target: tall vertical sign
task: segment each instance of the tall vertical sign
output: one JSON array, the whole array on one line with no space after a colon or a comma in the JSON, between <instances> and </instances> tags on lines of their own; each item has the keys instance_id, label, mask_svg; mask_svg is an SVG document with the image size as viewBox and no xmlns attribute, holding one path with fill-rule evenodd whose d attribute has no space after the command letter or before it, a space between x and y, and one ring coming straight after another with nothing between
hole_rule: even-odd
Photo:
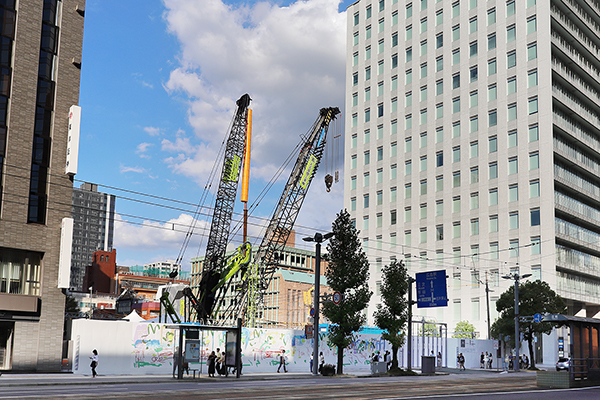
<instances>
[{"instance_id":1,"label":"tall vertical sign","mask_svg":"<svg viewBox=\"0 0 600 400\"><path fill-rule=\"evenodd\" d=\"M81 107L74 105L70 107L69 113L68 134L67 151L66 158L65 173L71 175L76 175L78 166L78 157L80 133Z\"/></svg>"},{"instance_id":2,"label":"tall vertical sign","mask_svg":"<svg viewBox=\"0 0 600 400\"><path fill-rule=\"evenodd\" d=\"M74 220L68 216L62 219L60 244L59 263L57 288L69 288L70 282L71 259L72 251L72 244Z\"/></svg>"}]
</instances>

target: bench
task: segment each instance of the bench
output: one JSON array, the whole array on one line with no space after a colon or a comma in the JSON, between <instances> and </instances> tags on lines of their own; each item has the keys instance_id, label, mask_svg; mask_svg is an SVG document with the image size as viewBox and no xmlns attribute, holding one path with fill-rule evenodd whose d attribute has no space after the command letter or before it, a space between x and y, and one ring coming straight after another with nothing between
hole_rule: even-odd
<instances>
[{"instance_id":1,"label":"bench","mask_svg":"<svg viewBox=\"0 0 600 400\"><path fill-rule=\"evenodd\" d=\"M196 372L198 372L198 376L200 377L199 369L193 369L191 368L188 370L193 372L193 379L197 378L196 377Z\"/></svg>"}]
</instances>

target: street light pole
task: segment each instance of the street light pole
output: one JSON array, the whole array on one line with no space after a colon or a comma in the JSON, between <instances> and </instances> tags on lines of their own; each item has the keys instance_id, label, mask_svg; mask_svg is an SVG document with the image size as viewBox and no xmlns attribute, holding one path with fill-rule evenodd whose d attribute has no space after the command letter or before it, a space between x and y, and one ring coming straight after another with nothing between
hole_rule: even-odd
<instances>
[{"instance_id":1,"label":"street light pole","mask_svg":"<svg viewBox=\"0 0 600 400\"><path fill-rule=\"evenodd\" d=\"M486 295L487 315L487 320L488 336L488 340L492 339L491 338L490 316L490 309L489 294L490 290L488 284L488 273L486 270L486 278L485 287Z\"/></svg>"},{"instance_id":2,"label":"street light pole","mask_svg":"<svg viewBox=\"0 0 600 400\"><path fill-rule=\"evenodd\" d=\"M320 304L320 274L321 252L321 243L335 235L331 232L324 235L320 233L315 233L314 237L307 237L303 238L304 241L316 243L315 258L315 278L314 301L313 332L313 374L318 376L319 352L318 354L319 344L319 326Z\"/></svg>"},{"instance_id":3,"label":"street light pole","mask_svg":"<svg viewBox=\"0 0 600 400\"><path fill-rule=\"evenodd\" d=\"M513 362L514 371L518 373L520 369L519 362L519 349L520 345L519 322L519 279L524 279L533 275L529 274L525 274L521 276L517 273L515 273L508 275L502 277L505 279L514 279L515 281L515 319L515 358Z\"/></svg>"}]
</instances>

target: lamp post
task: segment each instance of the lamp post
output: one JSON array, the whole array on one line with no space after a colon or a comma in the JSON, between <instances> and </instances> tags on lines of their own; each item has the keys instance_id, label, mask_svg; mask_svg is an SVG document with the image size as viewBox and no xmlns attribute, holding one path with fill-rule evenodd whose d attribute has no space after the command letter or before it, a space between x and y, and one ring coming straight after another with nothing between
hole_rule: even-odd
<instances>
[{"instance_id":1,"label":"lamp post","mask_svg":"<svg viewBox=\"0 0 600 400\"><path fill-rule=\"evenodd\" d=\"M519 299L518 295L519 285L519 280L527 278L533 275L529 274L524 274L521 276L517 273L512 273L501 278L506 279L514 279L515 281L515 330L515 349L516 353L515 358L513 362L514 371L517 372L519 371L519 349L520 345L519 322Z\"/></svg>"},{"instance_id":2,"label":"lamp post","mask_svg":"<svg viewBox=\"0 0 600 400\"><path fill-rule=\"evenodd\" d=\"M307 237L303 238L304 241L316 243L315 266L315 279L314 302L314 309L315 311L313 319L313 374L318 376L318 367L319 361L318 362L319 353L318 355L319 344L318 342L319 338L318 333L319 335L320 295L320 273L321 251L321 243L324 241L329 239L335 235L332 231L323 235L320 233L315 233L314 237Z\"/></svg>"}]
</instances>

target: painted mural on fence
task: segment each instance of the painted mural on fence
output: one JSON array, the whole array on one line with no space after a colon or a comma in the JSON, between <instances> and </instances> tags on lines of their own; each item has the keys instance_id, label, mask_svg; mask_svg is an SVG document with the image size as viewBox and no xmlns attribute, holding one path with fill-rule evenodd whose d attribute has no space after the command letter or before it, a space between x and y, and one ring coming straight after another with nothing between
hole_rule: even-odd
<instances>
[{"instance_id":1,"label":"painted mural on fence","mask_svg":"<svg viewBox=\"0 0 600 400\"><path fill-rule=\"evenodd\" d=\"M286 360L289 371L310 371L310 357L312 353L313 339L306 339L304 331L300 330L253 329L243 328L242 333L242 364L245 372L264 372L273 371L279 365L279 355L285 350ZM386 348L390 350L389 344L381 339L380 334L358 334L356 339L349 348L344 351L344 365L351 370L364 370L370 368L371 354L376 351L385 352ZM197 364L205 364L206 359L212 351L224 351L225 345L225 332L205 331L200 334L201 352L201 358ZM329 345L325 333L320 333L320 350L324 355L326 363L337 364L337 348Z\"/></svg>"},{"instance_id":2,"label":"painted mural on fence","mask_svg":"<svg viewBox=\"0 0 600 400\"><path fill-rule=\"evenodd\" d=\"M133 362L134 368L159 367L172 364L174 348L174 330L166 328L165 324L147 323L140 323L135 328L132 341L133 350L132 351L134 358Z\"/></svg>"}]
</instances>

